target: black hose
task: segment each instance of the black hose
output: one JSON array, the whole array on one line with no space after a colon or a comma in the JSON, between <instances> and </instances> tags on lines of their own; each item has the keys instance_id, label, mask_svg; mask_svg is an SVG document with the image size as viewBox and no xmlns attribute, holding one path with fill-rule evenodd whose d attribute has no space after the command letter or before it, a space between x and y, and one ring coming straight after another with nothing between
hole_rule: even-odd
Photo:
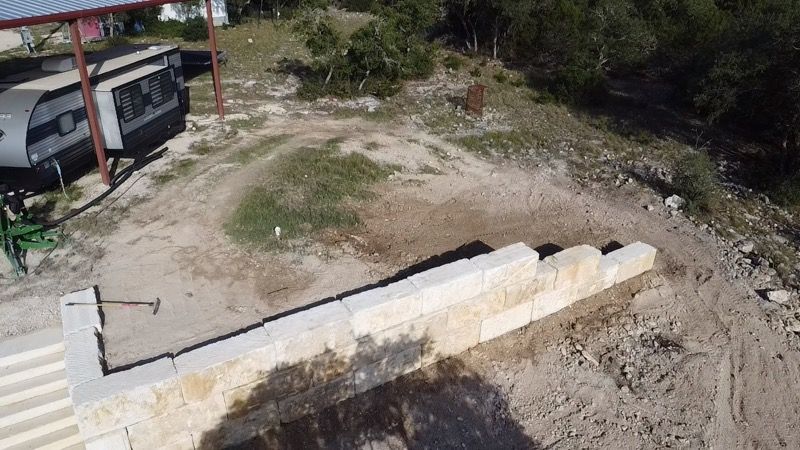
<instances>
[{"instance_id":1,"label":"black hose","mask_svg":"<svg viewBox=\"0 0 800 450\"><path fill-rule=\"evenodd\" d=\"M47 230L55 228L91 208L104 199L118 188L136 171L161 158L168 149L166 147L141 159L136 159L130 166L126 167L120 171L111 179L111 183L109 188L101 194L84 205L77 209L74 209L64 216L55 220L46 222L41 222L41 225Z\"/></svg>"}]
</instances>

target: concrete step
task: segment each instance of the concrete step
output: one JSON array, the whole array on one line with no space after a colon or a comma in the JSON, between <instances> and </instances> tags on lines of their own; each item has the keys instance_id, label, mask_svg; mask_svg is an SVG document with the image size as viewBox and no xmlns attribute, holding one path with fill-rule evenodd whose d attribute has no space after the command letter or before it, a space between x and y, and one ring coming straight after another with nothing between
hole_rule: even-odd
<instances>
[{"instance_id":1,"label":"concrete step","mask_svg":"<svg viewBox=\"0 0 800 450\"><path fill-rule=\"evenodd\" d=\"M0 387L16 383L39 376L65 369L64 352L58 352L45 355L36 358L23 361L4 367L0 367Z\"/></svg>"},{"instance_id":2,"label":"concrete step","mask_svg":"<svg viewBox=\"0 0 800 450\"><path fill-rule=\"evenodd\" d=\"M31 399L35 397L61 390L67 388L66 373L62 370L29 379L9 385L0 387L0 406L6 406Z\"/></svg>"},{"instance_id":3,"label":"concrete step","mask_svg":"<svg viewBox=\"0 0 800 450\"><path fill-rule=\"evenodd\" d=\"M80 443L82 444L77 444L69 447L63 450L86 450L84 443Z\"/></svg>"},{"instance_id":4,"label":"concrete step","mask_svg":"<svg viewBox=\"0 0 800 450\"><path fill-rule=\"evenodd\" d=\"M57 431L77 425L77 421L72 406L6 427L0 429L0 449L7 449L14 446L18 446L43 437Z\"/></svg>"},{"instance_id":5,"label":"concrete step","mask_svg":"<svg viewBox=\"0 0 800 450\"><path fill-rule=\"evenodd\" d=\"M45 435L33 440L17 445L8 448L8 450L59 450L85 449L84 445L77 426L75 425Z\"/></svg>"},{"instance_id":6,"label":"concrete step","mask_svg":"<svg viewBox=\"0 0 800 450\"><path fill-rule=\"evenodd\" d=\"M63 333L61 328L49 328L28 335L0 340L0 367L8 366L54 353L64 352Z\"/></svg>"},{"instance_id":7,"label":"concrete step","mask_svg":"<svg viewBox=\"0 0 800 450\"><path fill-rule=\"evenodd\" d=\"M0 428L6 427L15 424L55 411L68 407L72 405L67 388L19 402L4 406L0 406Z\"/></svg>"}]
</instances>

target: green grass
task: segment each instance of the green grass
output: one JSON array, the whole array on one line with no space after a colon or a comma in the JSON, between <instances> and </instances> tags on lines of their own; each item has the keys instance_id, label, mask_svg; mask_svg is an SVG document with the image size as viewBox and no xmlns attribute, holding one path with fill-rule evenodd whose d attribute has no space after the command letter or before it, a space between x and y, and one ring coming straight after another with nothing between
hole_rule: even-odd
<instances>
[{"instance_id":1,"label":"green grass","mask_svg":"<svg viewBox=\"0 0 800 450\"><path fill-rule=\"evenodd\" d=\"M264 119L260 117L249 117L247 118L235 119L226 121L226 125L236 129L243 130L251 130L260 127L264 124Z\"/></svg>"},{"instance_id":2,"label":"green grass","mask_svg":"<svg viewBox=\"0 0 800 450\"><path fill-rule=\"evenodd\" d=\"M176 162L163 172L158 174L153 177L154 181L157 185L163 185L169 182L185 176L189 174L194 169L197 164L197 160L193 159L184 159Z\"/></svg>"},{"instance_id":3,"label":"green grass","mask_svg":"<svg viewBox=\"0 0 800 450\"><path fill-rule=\"evenodd\" d=\"M230 161L240 164L246 164L263 157L273 152L274 149L286 143L293 135L282 134L264 138L256 145L240 150L230 157Z\"/></svg>"},{"instance_id":4,"label":"green grass","mask_svg":"<svg viewBox=\"0 0 800 450\"><path fill-rule=\"evenodd\" d=\"M224 227L227 234L237 242L263 249L276 249L284 242L307 237L318 231L329 228L349 228L360 223L358 216L348 205L350 201L367 199L372 195L368 189L371 184L384 180L393 172L394 168L379 165L361 154L355 153L344 155L340 153L338 143L330 142L321 148L303 148L278 160L266 184L254 188L246 194ZM281 227L281 240L277 239L274 233L275 227Z\"/></svg>"},{"instance_id":5,"label":"green grass","mask_svg":"<svg viewBox=\"0 0 800 450\"><path fill-rule=\"evenodd\" d=\"M486 155L493 154L506 156L516 154L531 148L542 146L543 144L534 133L517 130L509 131L492 131L479 135L471 135L455 139L454 142L466 150L472 152Z\"/></svg>"},{"instance_id":6,"label":"green grass","mask_svg":"<svg viewBox=\"0 0 800 450\"><path fill-rule=\"evenodd\" d=\"M66 185L63 192L59 187L42 194L39 200L30 207L30 211L34 216L47 215L54 213L60 214L66 212L67 209L73 202L82 198L85 191L83 187L73 182L72 184ZM66 192L66 197L63 193Z\"/></svg>"},{"instance_id":7,"label":"green grass","mask_svg":"<svg viewBox=\"0 0 800 450\"><path fill-rule=\"evenodd\" d=\"M214 146L205 138L197 142L192 143L190 147L191 151L195 154L203 156L210 154L214 150Z\"/></svg>"}]
</instances>

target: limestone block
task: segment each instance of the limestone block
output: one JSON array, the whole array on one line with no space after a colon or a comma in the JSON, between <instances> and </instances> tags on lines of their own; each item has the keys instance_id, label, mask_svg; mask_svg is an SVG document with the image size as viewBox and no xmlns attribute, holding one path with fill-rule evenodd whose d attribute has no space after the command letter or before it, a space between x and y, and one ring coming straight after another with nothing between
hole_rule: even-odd
<instances>
[{"instance_id":1,"label":"limestone block","mask_svg":"<svg viewBox=\"0 0 800 450\"><path fill-rule=\"evenodd\" d=\"M381 288L374 289L345 298L342 302L352 313L352 323L354 335L358 338L381 331L412 319L421 315L422 305L421 291L408 280L404 280Z\"/></svg>"},{"instance_id":2,"label":"limestone block","mask_svg":"<svg viewBox=\"0 0 800 450\"><path fill-rule=\"evenodd\" d=\"M314 386L325 384L352 371L355 351L357 346L354 344L345 348L330 351L315 357L308 361L270 374L265 378L246 385L230 389L223 393L229 417L234 418L241 417L249 413L249 411L262 405L274 402L307 390Z\"/></svg>"},{"instance_id":3,"label":"limestone block","mask_svg":"<svg viewBox=\"0 0 800 450\"><path fill-rule=\"evenodd\" d=\"M281 423L289 423L310 414L320 411L325 408L352 397L355 395L353 379L352 373L331 382L311 389L291 397L281 400L278 404Z\"/></svg>"},{"instance_id":4,"label":"limestone block","mask_svg":"<svg viewBox=\"0 0 800 450\"><path fill-rule=\"evenodd\" d=\"M101 349L99 339L95 328L91 327L77 331L65 336L64 341L65 349L64 358L66 375L68 386L70 390L83 383L103 377L104 372L103 365L103 353Z\"/></svg>"},{"instance_id":5,"label":"limestone block","mask_svg":"<svg viewBox=\"0 0 800 450\"><path fill-rule=\"evenodd\" d=\"M274 342L276 351L277 368L282 369L306 361L331 349L349 346L355 343L350 322L351 313L341 302L335 301L293 314L278 319L264 324L267 333Z\"/></svg>"},{"instance_id":6,"label":"limestone block","mask_svg":"<svg viewBox=\"0 0 800 450\"><path fill-rule=\"evenodd\" d=\"M324 353L314 358L306 364L300 364L301 367L305 366L310 369L311 375L312 385L318 385L325 384L338 378L353 370L357 348L357 344L355 343L346 347L334 349Z\"/></svg>"},{"instance_id":7,"label":"limestone block","mask_svg":"<svg viewBox=\"0 0 800 450\"><path fill-rule=\"evenodd\" d=\"M113 431L165 413L180 408L184 403L176 371L171 358L164 358L124 371L111 374L76 386L71 393L76 416L81 433L85 439Z\"/></svg>"},{"instance_id":8,"label":"limestone block","mask_svg":"<svg viewBox=\"0 0 800 450\"><path fill-rule=\"evenodd\" d=\"M530 323L533 302L528 302L516 306L486 319L481 322L479 341L482 343L495 338L512 330L520 328Z\"/></svg>"},{"instance_id":9,"label":"limestone block","mask_svg":"<svg viewBox=\"0 0 800 450\"><path fill-rule=\"evenodd\" d=\"M131 450L131 445L128 438L127 430L124 428L85 440L85 446L86 450Z\"/></svg>"},{"instance_id":10,"label":"limestone block","mask_svg":"<svg viewBox=\"0 0 800 450\"><path fill-rule=\"evenodd\" d=\"M645 272L652 269L657 251L657 249L647 244L641 242L637 242L609 253L607 256L619 263L619 268L616 277L616 283L620 283Z\"/></svg>"},{"instance_id":11,"label":"limestone block","mask_svg":"<svg viewBox=\"0 0 800 450\"><path fill-rule=\"evenodd\" d=\"M480 322L474 322L457 329L448 330L448 335L439 339L423 344L421 362L422 366L426 366L455 355L462 353L475 346L479 343L480 333Z\"/></svg>"},{"instance_id":12,"label":"limestone block","mask_svg":"<svg viewBox=\"0 0 800 450\"><path fill-rule=\"evenodd\" d=\"M311 387L311 377L299 365L271 375L266 379L232 389L223 393L229 418L233 419L245 416L264 405L274 404L277 408L277 399L288 397L307 390Z\"/></svg>"},{"instance_id":13,"label":"limestone block","mask_svg":"<svg viewBox=\"0 0 800 450\"><path fill-rule=\"evenodd\" d=\"M477 324L484 319L502 311L506 302L506 290L502 288L498 288L481 294L476 298L451 306L447 311L447 328L450 330L462 328L470 324Z\"/></svg>"},{"instance_id":14,"label":"limestone block","mask_svg":"<svg viewBox=\"0 0 800 450\"><path fill-rule=\"evenodd\" d=\"M182 435L179 439L175 441L170 443L156 448L156 450L196 450L191 436Z\"/></svg>"},{"instance_id":15,"label":"limestone block","mask_svg":"<svg viewBox=\"0 0 800 450\"><path fill-rule=\"evenodd\" d=\"M409 348L420 345L428 341L437 339L447 334L448 310L418 317L412 320L359 340L353 360L354 366L361 367L385 358L390 355L401 352Z\"/></svg>"},{"instance_id":16,"label":"limestone block","mask_svg":"<svg viewBox=\"0 0 800 450\"><path fill-rule=\"evenodd\" d=\"M540 293L553 289L557 271L556 269L543 261L539 261L537 265L537 273L534 278L515 284L506 287L506 294L505 309L509 308L532 301L534 297Z\"/></svg>"},{"instance_id":17,"label":"limestone block","mask_svg":"<svg viewBox=\"0 0 800 450\"><path fill-rule=\"evenodd\" d=\"M281 422L276 402L269 402L249 411L248 414L222 422L212 429L204 431L196 431L192 433L196 449L218 449L236 447L243 442L261 435L269 430L277 428Z\"/></svg>"},{"instance_id":18,"label":"limestone block","mask_svg":"<svg viewBox=\"0 0 800 450\"><path fill-rule=\"evenodd\" d=\"M483 271L483 291L489 291L501 287L526 281L535 276L539 260L539 254L522 243L517 243L471 259L473 263L478 269Z\"/></svg>"},{"instance_id":19,"label":"limestone block","mask_svg":"<svg viewBox=\"0 0 800 450\"><path fill-rule=\"evenodd\" d=\"M619 262L607 255L603 255L600 260L598 269L599 275L599 279L602 280L602 285L601 289L603 290L611 288L615 283L619 268Z\"/></svg>"},{"instance_id":20,"label":"limestone block","mask_svg":"<svg viewBox=\"0 0 800 450\"><path fill-rule=\"evenodd\" d=\"M408 280L422 291L422 314L427 315L478 295L482 291L483 273L471 261L464 259L411 276Z\"/></svg>"},{"instance_id":21,"label":"limestone block","mask_svg":"<svg viewBox=\"0 0 800 450\"><path fill-rule=\"evenodd\" d=\"M615 281L619 265L614 259L604 255L601 259L599 264L597 273L589 279L573 287L571 295L571 303L580 300L585 299L613 286Z\"/></svg>"},{"instance_id":22,"label":"limestone block","mask_svg":"<svg viewBox=\"0 0 800 450\"><path fill-rule=\"evenodd\" d=\"M274 344L264 328L260 327L244 333L206 345L177 356L174 361L182 389L184 400L188 403L201 401L214 394L264 378L276 368Z\"/></svg>"},{"instance_id":23,"label":"limestone block","mask_svg":"<svg viewBox=\"0 0 800 450\"><path fill-rule=\"evenodd\" d=\"M600 251L588 245L583 245L563 250L551 256L546 257L544 261L556 269L556 276L554 284L554 289L559 289L568 286L578 284L593 276L597 270L601 255Z\"/></svg>"},{"instance_id":24,"label":"limestone block","mask_svg":"<svg viewBox=\"0 0 800 450\"><path fill-rule=\"evenodd\" d=\"M356 393L362 393L373 388L393 380L412 371L417 370L421 367L421 347L418 345L413 347L392 355L380 361L371 364L356 370L354 374L355 387Z\"/></svg>"},{"instance_id":25,"label":"limestone block","mask_svg":"<svg viewBox=\"0 0 800 450\"><path fill-rule=\"evenodd\" d=\"M222 395L218 394L203 401L185 405L175 410L167 412L163 415L145 420L128 427L128 436L133 450L158 448L167 444L178 443L190 439L193 432L205 432L214 429L227 420L225 403Z\"/></svg>"},{"instance_id":26,"label":"limestone block","mask_svg":"<svg viewBox=\"0 0 800 450\"><path fill-rule=\"evenodd\" d=\"M97 298L95 288L90 288L85 290L74 292L61 297L60 302L60 308L62 321L63 335L66 336L72 333L89 328L93 328L100 332L102 331L102 325L99 312L99 308L83 306L68 306L69 303L86 303L97 304Z\"/></svg>"},{"instance_id":27,"label":"limestone block","mask_svg":"<svg viewBox=\"0 0 800 450\"><path fill-rule=\"evenodd\" d=\"M566 307L570 306L574 302L576 286L567 286L562 288L541 293L534 297L531 320L532 321L538 320L549 315L557 312Z\"/></svg>"}]
</instances>

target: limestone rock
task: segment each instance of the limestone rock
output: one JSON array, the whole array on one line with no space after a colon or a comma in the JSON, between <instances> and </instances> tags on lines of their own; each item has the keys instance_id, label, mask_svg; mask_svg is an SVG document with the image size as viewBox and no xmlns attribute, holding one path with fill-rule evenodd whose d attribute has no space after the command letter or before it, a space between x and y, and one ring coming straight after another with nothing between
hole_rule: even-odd
<instances>
[{"instance_id":1,"label":"limestone rock","mask_svg":"<svg viewBox=\"0 0 800 450\"><path fill-rule=\"evenodd\" d=\"M671 209L676 210L681 209L686 203L684 199L677 195L672 195L672 196L665 198L664 202L665 206Z\"/></svg>"},{"instance_id":2,"label":"limestone rock","mask_svg":"<svg viewBox=\"0 0 800 450\"><path fill-rule=\"evenodd\" d=\"M782 305L787 304L791 298L791 294L786 290L773 290L766 293L768 300Z\"/></svg>"},{"instance_id":3,"label":"limestone rock","mask_svg":"<svg viewBox=\"0 0 800 450\"><path fill-rule=\"evenodd\" d=\"M470 259L478 269L483 271L483 291L489 291L504 286L526 281L535 277L539 259L539 254L522 243L519 243Z\"/></svg>"},{"instance_id":4,"label":"limestone rock","mask_svg":"<svg viewBox=\"0 0 800 450\"><path fill-rule=\"evenodd\" d=\"M175 410L184 405L184 402L173 361L167 357L128 370L111 374L76 386L71 393L76 416L82 436L86 439L104 434Z\"/></svg>"}]
</instances>

